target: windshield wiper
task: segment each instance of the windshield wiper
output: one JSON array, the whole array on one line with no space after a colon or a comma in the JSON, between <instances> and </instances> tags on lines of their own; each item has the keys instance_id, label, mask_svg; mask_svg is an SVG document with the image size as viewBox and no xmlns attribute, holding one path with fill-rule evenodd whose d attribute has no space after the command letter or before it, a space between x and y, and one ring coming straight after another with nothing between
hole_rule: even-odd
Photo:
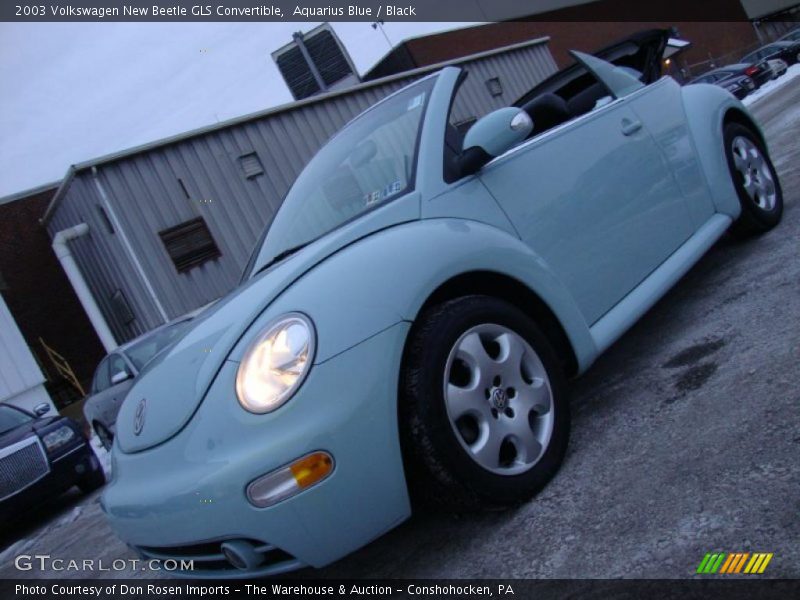
<instances>
[{"instance_id":1,"label":"windshield wiper","mask_svg":"<svg viewBox=\"0 0 800 600\"><path fill-rule=\"evenodd\" d=\"M307 242L289 248L281 252L275 256L269 261L264 265L257 270L253 275L254 276L302 249L311 242Z\"/></svg>"}]
</instances>

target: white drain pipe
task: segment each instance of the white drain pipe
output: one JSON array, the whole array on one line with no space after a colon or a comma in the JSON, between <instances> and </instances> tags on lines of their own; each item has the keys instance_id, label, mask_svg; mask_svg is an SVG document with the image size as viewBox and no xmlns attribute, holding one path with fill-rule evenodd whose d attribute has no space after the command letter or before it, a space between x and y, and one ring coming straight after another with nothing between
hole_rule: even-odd
<instances>
[{"instance_id":1,"label":"white drain pipe","mask_svg":"<svg viewBox=\"0 0 800 600\"><path fill-rule=\"evenodd\" d=\"M106 351L110 352L119 347L84 278L68 246L68 241L89 233L89 226L85 223L81 223L72 227L57 232L53 238L52 247L75 292Z\"/></svg>"}]
</instances>

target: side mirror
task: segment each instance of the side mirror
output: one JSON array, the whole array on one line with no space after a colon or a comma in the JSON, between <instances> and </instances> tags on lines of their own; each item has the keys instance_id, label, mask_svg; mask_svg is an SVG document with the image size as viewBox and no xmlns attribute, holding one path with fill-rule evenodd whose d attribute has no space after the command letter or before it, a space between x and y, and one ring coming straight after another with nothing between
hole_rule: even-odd
<instances>
[{"instance_id":1,"label":"side mirror","mask_svg":"<svg viewBox=\"0 0 800 600\"><path fill-rule=\"evenodd\" d=\"M483 166L495 157L499 156L526 139L533 129L533 122L529 115L522 109L513 107L507 107L492 112L479 119L468 131L464 139L462 152L458 160L461 176L465 176L476 172Z\"/></svg>"},{"instance_id":2,"label":"side mirror","mask_svg":"<svg viewBox=\"0 0 800 600\"><path fill-rule=\"evenodd\" d=\"M130 374L125 371L120 371L112 375L111 380L111 385L116 385L125 381L130 378Z\"/></svg>"},{"instance_id":3,"label":"side mirror","mask_svg":"<svg viewBox=\"0 0 800 600\"><path fill-rule=\"evenodd\" d=\"M47 413L51 410L51 406L47 403L42 403L35 406L33 411L36 417L40 417Z\"/></svg>"}]
</instances>

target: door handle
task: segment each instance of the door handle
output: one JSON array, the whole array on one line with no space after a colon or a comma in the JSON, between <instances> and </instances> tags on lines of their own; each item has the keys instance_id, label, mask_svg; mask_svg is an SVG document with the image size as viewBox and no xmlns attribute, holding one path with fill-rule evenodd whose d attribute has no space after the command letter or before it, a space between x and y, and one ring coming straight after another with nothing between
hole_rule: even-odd
<instances>
[{"instance_id":1,"label":"door handle","mask_svg":"<svg viewBox=\"0 0 800 600\"><path fill-rule=\"evenodd\" d=\"M624 136L629 136L639 131L642 127L642 123L637 120L632 120L625 118L622 121L622 125L621 130Z\"/></svg>"}]
</instances>

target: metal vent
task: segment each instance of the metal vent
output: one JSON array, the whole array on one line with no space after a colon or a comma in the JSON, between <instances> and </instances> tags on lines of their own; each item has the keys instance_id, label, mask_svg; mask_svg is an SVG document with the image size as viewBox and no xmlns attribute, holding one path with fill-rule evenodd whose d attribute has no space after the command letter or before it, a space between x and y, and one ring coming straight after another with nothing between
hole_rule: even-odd
<instances>
[{"instance_id":1,"label":"metal vent","mask_svg":"<svg viewBox=\"0 0 800 600\"><path fill-rule=\"evenodd\" d=\"M298 33L294 34L294 41L272 54L275 61L294 98L298 100L326 91L339 82L349 77L357 78L354 67L341 44L328 24L323 25L306 34Z\"/></svg>"},{"instance_id":2,"label":"metal vent","mask_svg":"<svg viewBox=\"0 0 800 600\"><path fill-rule=\"evenodd\" d=\"M33 436L0 450L0 500L12 496L28 487L46 475L49 471L48 463L37 437Z\"/></svg>"},{"instance_id":3,"label":"metal vent","mask_svg":"<svg viewBox=\"0 0 800 600\"><path fill-rule=\"evenodd\" d=\"M108 234L114 234L115 232L113 225L105 209L102 205L98 204L97 203L96 208L97 212L102 223Z\"/></svg>"},{"instance_id":4,"label":"metal vent","mask_svg":"<svg viewBox=\"0 0 800 600\"><path fill-rule=\"evenodd\" d=\"M221 255L219 250L203 218L199 217L159 232L163 243L178 272L184 272L209 260L213 260Z\"/></svg>"},{"instance_id":5,"label":"metal vent","mask_svg":"<svg viewBox=\"0 0 800 600\"><path fill-rule=\"evenodd\" d=\"M352 74L352 70L341 48L330 31L322 30L317 34L307 38L304 41L309 54L326 86L330 86Z\"/></svg>"},{"instance_id":6,"label":"metal vent","mask_svg":"<svg viewBox=\"0 0 800 600\"><path fill-rule=\"evenodd\" d=\"M264 170L261 162L256 152L253 152L248 154L242 155L239 159L240 165L247 179L263 174Z\"/></svg>"},{"instance_id":7,"label":"metal vent","mask_svg":"<svg viewBox=\"0 0 800 600\"><path fill-rule=\"evenodd\" d=\"M306 61L299 47L295 46L282 54L277 59L277 65L294 98L298 100L311 96L319 92L320 88L309 65Z\"/></svg>"},{"instance_id":8,"label":"metal vent","mask_svg":"<svg viewBox=\"0 0 800 600\"><path fill-rule=\"evenodd\" d=\"M497 97L503 95L503 88L499 77L493 77L486 80L485 83L486 87L492 97Z\"/></svg>"},{"instance_id":9,"label":"metal vent","mask_svg":"<svg viewBox=\"0 0 800 600\"><path fill-rule=\"evenodd\" d=\"M111 306L118 321L126 326L135 320L135 316L123 292L119 288L111 295Z\"/></svg>"}]
</instances>

